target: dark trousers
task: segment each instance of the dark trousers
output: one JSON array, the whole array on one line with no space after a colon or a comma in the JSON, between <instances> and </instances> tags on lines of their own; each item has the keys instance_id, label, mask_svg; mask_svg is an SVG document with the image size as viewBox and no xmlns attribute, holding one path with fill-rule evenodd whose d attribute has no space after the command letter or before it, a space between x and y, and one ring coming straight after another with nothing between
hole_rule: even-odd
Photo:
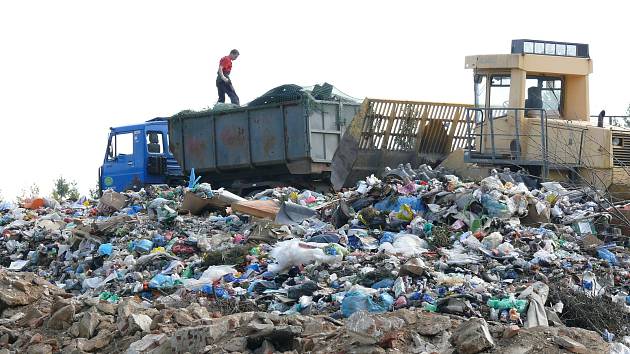
<instances>
[{"instance_id":1,"label":"dark trousers","mask_svg":"<svg viewBox=\"0 0 630 354\"><path fill-rule=\"evenodd\" d=\"M239 97L237 95L230 79L228 82L223 81L220 77L217 77L216 84L218 92L218 102L223 103L225 102L225 95L227 94L232 104L240 105Z\"/></svg>"}]
</instances>

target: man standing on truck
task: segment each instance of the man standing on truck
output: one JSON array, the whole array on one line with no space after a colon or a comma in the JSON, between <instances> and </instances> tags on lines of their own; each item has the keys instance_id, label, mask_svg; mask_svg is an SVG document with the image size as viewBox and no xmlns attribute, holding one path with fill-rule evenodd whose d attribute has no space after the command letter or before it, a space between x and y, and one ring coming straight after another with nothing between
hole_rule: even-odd
<instances>
[{"instance_id":1,"label":"man standing on truck","mask_svg":"<svg viewBox=\"0 0 630 354\"><path fill-rule=\"evenodd\" d=\"M232 67L232 61L237 59L239 55L239 51L237 49L233 49L228 56L221 58L217 74L216 84L218 92L219 99L218 100L219 103L224 103L226 94L228 95L232 104L240 105L239 99L235 91L232 83L229 77Z\"/></svg>"}]
</instances>

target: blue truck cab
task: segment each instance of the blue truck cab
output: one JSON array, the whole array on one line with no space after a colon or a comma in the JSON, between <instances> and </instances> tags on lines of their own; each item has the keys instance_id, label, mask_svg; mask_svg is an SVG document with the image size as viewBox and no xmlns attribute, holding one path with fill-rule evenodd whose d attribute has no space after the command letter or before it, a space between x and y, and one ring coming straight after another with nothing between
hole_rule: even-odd
<instances>
[{"instance_id":1,"label":"blue truck cab","mask_svg":"<svg viewBox=\"0 0 630 354\"><path fill-rule=\"evenodd\" d=\"M113 128L110 129L106 153L102 165L99 170L99 186L102 191L109 189L117 191L138 190L149 184L175 184L183 180L182 170L169 149L168 128L168 122L166 118L155 118L144 123Z\"/></svg>"}]
</instances>

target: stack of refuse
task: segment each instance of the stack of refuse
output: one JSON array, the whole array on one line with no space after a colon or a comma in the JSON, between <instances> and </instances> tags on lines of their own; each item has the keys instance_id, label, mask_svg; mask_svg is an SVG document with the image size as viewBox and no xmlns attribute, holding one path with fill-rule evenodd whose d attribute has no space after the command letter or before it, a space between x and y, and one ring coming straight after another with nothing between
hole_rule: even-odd
<instances>
[{"instance_id":1,"label":"stack of refuse","mask_svg":"<svg viewBox=\"0 0 630 354\"><path fill-rule=\"evenodd\" d=\"M598 192L587 189L569 189L556 182L540 182L521 172L499 171L478 182L464 181L445 170L404 165L358 182L355 188L326 194L286 187L266 190L246 199L192 178L188 187L151 186L137 192L105 191L99 200L86 199L60 203L41 198L16 203L0 201L0 348L16 351L31 348L70 351L186 352L180 331L201 325L214 326L209 332L220 332L223 317L242 323L243 334L206 340L198 352L243 352L247 350L316 351L312 331L321 330L321 344L329 333L341 336L335 344L327 343L322 352L369 346L417 353L456 349L466 354L512 345L528 346L527 341L550 336L539 328L553 328L554 339L548 348L625 353L630 340L630 259L626 236L611 227L610 205ZM578 316L581 297L590 300L596 314ZM17 300L27 287L39 288L28 302ZM26 339L14 328L25 328L39 340ZM528 335L516 341L514 337L525 330ZM436 330L419 329L419 322Z\"/></svg>"}]
</instances>

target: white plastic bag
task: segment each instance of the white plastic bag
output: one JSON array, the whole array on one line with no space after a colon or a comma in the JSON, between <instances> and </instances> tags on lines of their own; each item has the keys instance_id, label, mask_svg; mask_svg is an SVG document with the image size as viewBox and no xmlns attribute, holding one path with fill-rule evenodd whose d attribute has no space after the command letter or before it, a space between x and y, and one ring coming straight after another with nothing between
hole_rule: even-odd
<instances>
[{"instance_id":1,"label":"white plastic bag","mask_svg":"<svg viewBox=\"0 0 630 354\"><path fill-rule=\"evenodd\" d=\"M380 245L379 250L387 254L394 255L400 255L406 257L412 257L420 255L428 251L429 244L424 240L419 238L417 235L400 233L402 234L395 235L392 243L386 242Z\"/></svg>"},{"instance_id":2,"label":"white plastic bag","mask_svg":"<svg viewBox=\"0 0 630 354\"><path fill-rule=\"evenodd\" d=\"M492 250L498 247L503 241L503 236L498 232L494 232L482 239L481 243L484 247L485 248L489 250Z\"/></svg>"},{"instance_id":3,"label":"white plastic bag","mask_svg":"<svg viewBox=\"0 0 630 354\"><path fill-rule=\"evenodd\" d=\"M514 251L514 246L508 242L505 242L501 244L496 248L497 250L501 256L507 256L513 253Z\"/></svg>"},{"instance_id":4,"label":"white plastic bag","mask_svg":"<svg viewBox=\"0 0 630 354\"><path fill-rule=\"evenodd\" d=\"M203 272L199 279L190 279L185 281L184 285L187 289L191 289L203 286L204 285L212 285L216 281L220 280L224 276L228 274L233 274L237 272L232 266L224 265L218 266L211 266Z\"/></svg>"},{"instance_id":5,"label":"white plastic bag","mask_svg":"<svg viewBox=\"0 0 630 354\"><path fill-rule=\"evenodd\" d=\"M339 262L343 259L343 255L339 254L335 255L328 255L321 249L327 245L307 242L303 242L298 239L289 240L277 243L274 248L270 251L270 256L275 259L277 263L269 265L268 269L275 273L285 272L294 266L315 264L333 264Z\"/></svg>"},{"instance_id":6,"label":"white plastic bag","mask_svg":"<svg viewBox=\"0 0 630 354\"><path fill-rule=\"evenodd\" d=\"M486 188L488 190L504 190L504 188L503 184L498 177L490 176L485 178L481 181L481 186Z\"/></svg>"}]
</instances>

